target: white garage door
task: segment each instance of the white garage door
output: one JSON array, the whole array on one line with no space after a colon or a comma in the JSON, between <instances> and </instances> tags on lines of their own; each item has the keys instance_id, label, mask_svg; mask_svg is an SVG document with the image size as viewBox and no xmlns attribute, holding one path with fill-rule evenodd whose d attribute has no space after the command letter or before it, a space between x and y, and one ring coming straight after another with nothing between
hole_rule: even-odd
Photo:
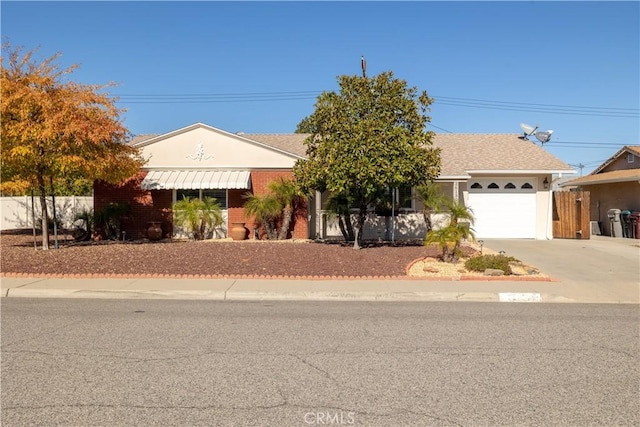
<instances>
[{"instance_id":1,"label":"white garage door","mask_svg":"<svg viewBox=\"0 0 640 427\"><path fill-rule=\"evenodd\" d=\"M468 204L471 208L475 217L475 233L477 238L536 238L536 199L535 178L501 179L482 178L470 180L468 184Z\"/></svg>"}]
</instances>

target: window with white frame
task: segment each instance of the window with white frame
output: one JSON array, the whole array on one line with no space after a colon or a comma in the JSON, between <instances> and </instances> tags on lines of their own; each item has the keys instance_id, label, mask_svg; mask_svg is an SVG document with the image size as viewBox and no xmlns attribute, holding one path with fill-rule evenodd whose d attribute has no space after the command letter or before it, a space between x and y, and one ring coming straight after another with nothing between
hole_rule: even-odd
<instances>
[{"instance_id":1,"label":"window with white frame","mask_svg":"<svg viewBox=\"0 0 640 427\"><path fill-rule=\"evenodd\" d=\"M183 189L176 189L175 192L175 201L181 200L184 198L195 198L202 199L208 197L215 199L223 210L227 209L227 190L223 189L205 189L201 190Z\"/></svg>"},{"instance_id":2,"label":"window with white frame","mask_svg":"<svg viewBox=\"0 0 640 427\"><path fill-rule=\"evenodd\" d=\"M401 209L413 209L413 205L412 188L409 186L402 186L397 189L397 198Z\"/></svg>"},{"instance_id":3,"label":"window with white frame","mask_svg":"<svg viewBox=\"0 0 640 427\"><path fill-rule=\"evenodd\" d=\"M627 153L627 162L630 163L634 163L635 159L635 155L632 153Z\"/></svg>"}]
</instances>

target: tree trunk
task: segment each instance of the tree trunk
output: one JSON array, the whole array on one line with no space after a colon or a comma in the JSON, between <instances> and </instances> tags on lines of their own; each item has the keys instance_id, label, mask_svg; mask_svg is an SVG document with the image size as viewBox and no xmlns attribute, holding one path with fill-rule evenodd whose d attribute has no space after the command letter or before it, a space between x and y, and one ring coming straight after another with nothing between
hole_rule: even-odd
<instances>
[{"instance_id":1,"label":"tree trunk","mask_svg":"<svg viewBox=\"0 0 640 427\"><path fill-rule=\"evenodd\" d=\"M430 209L426 209L424 210L423 211L423 215L426 226L426 231L427 233L432 230L433 226L431 219L431 211Z\"/></svg>"},{"instance_id":2,"label":"tree trunk","mask_svg":"<svg viewBox=\"0 0 640 427\"><path fill-rule=\"evenodd\" d=\"M42 215L42 250L49 250L49 242L48 219L48 215L46 199L46 189L44 180L44 176L39 173L37 178L39 193L39 197L41 205Z\"/></svg>"},{"instance_id":3,"label":"tree trunk","mask_svg":"<svg viewBox=\"0 0 640 427\"><path fill-rule=\"evenodd\" d=\"M341 232L345 241L346 242L350 241L349 238L349 236L345 227L345 222L343 218L343 215L338 215L338 225Z\"/></svg>"},{"instance_id":4,"label":"tree trunk","mask_svg":"<svg viewBox=\"0 0 640 427\"><path fill-rule=\"evenodd\" d=\"M278 236L278 240L284 240L288 237L287 236L291 222L293 211L292 206L288 206L283 209L283 222Z\"/></svg>"},{"instance_id":5,"label":"tree trunk","mask_svg":"<svg viewBox=\"0 0 640 427\"><path fill-rule=\"evenodd\" d=\"M36 228L35 206L33 205L35 204L34 191L32 187L31 192L31 206L32 224L32 228L34 243L34 249L38 250L37 249Z\"/></svg>"},{"instance_id":6,"label":"tree trunk","mask_svg":"<svg viewBox=\"0 0 640 427\"><path fill-rule=\"evenodd\" d=\"M348 236L348 241L354 241L355 239L355 234L353 226L351 219L351 215L349 211L347 211L345 215L345 224Z\"/></svg>"},{"instance_id":7,"label":"tree trunk","mask_svg":"<svg viewBox=\"0 0 640 427\"><path fill-rule=\"evenodd\" d=\"M367 208L366 204L361 204L358 214L356 230L356 233L354 241L354 249L360 249L360 243L362 242L363 228L366 218Z\"/></svg>"},{"instance_id":8,"label":"tree trunk","mask_svg":"<svg viewBox=\"0 0 640 427\"><path fill-rule=\"evenodd\" d=\"M275 240L276 238L276 233L274 229L274 227L271 221L272 220L266 220L263 225L268 240Z\"/></svg>"}]
</instances>

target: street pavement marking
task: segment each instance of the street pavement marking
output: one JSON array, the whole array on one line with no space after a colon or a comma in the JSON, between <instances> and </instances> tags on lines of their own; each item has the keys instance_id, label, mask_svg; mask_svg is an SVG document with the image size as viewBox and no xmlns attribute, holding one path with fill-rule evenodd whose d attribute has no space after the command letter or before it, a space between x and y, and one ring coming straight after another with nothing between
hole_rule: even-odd
<instances>
[{"instance_id":1,"label":"street pavement marking","mask_svg":"<svg viewBox=\"0 0 640 427\"><path fill-rule=\"evenodd\" d=\"M541 302L541 295L538 293L499 293L499 301L502 302Z\"/></svg>"}]
</instances>

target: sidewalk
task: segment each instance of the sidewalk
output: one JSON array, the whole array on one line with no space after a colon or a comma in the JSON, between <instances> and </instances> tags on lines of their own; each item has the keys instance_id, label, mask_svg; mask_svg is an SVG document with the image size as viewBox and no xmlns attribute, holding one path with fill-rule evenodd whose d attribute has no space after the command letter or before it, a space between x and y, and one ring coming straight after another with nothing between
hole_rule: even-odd
<instances>
[{"instance_id":1,"label":"sidewalk","mask_svg":"<svg viewBox=\"0 0 640 427\"><path fill-rule=\"evenodd\" d=\"M614 239L598 236L590 240L557 240L540 241L517 239L486 240L485 245L497 251L501 250L526 262L552 277L552 281L493 280L471 281L433 281L415 278L399 279L353 279L319 280L275 279L123 278L80 278L4 277L0 279L1 297L113 298L180 299L198 299L234 301L243 300L304 300L327 301L512 301L535 302L612 303L625 303L640 304L640 241L632 239Z\"/></svg>"},{"instance_id":2,"label":"sidewalk","mask_svg":"<svg viewBox=\"0 0 640 427\"><path fill-rule=\"evenodd\" d=\"M2 278L2 297L114 298L178 299L224 300L228 301L249 300L379 301L511 301L534 302L615 303L640 303L640 299L627 292L612 292L607 288L580 287L560 282L492 281L445 281L401 280L279 280L219 279L215 280L199 279L78 279Z\"/></svg>"}]
</instances>

